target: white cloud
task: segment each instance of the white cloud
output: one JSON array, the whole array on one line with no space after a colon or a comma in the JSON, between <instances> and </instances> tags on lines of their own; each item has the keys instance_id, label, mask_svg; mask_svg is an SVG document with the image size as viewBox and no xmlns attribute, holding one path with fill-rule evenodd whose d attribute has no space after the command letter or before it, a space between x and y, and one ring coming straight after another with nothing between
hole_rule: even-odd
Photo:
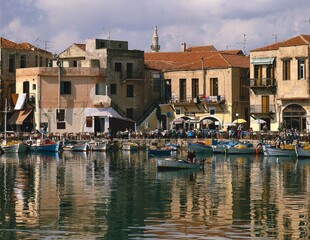
<instances>
[{"instance_id":1,"label":"white cloud","mask_svg":"<svg viewBox=\"0 0 310 240\"><path fill-rule=\"evenodd\" d=\"M2 5L0 17L0 34L12 40L33 42L39 35L42 40L53 42L55 52L60 52L75 42L84 43L86 38L108 38L128 41L131 48L149 51L151 43L154 25L158 25L159 38L162 51L179 51L181 41L193 46L211 44L215 45L218 49L235 48L243 49L244 39L247 52L248 50L274 42L276 34L279 41L303 33L310 34L310 24L305 22L310 16L310 0L284 0L271 2L266 0L238 0L234 1L220 0L210 0L206 1L196 0L159 0L153 1L145 0L141 1L119 0L65 0L12 0L6 2Z\"/></svg>"}]
</instances>

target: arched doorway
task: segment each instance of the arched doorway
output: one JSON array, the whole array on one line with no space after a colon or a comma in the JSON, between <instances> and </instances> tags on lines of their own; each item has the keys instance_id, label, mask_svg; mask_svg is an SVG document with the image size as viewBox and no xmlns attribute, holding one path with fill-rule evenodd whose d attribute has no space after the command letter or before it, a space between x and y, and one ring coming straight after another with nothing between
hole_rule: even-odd
<instances>
[{"instance_id":1,"label":"arched doorway","mask_svg":"<svg viewBox=\"0 0 310 240\"><path fill-rule=\"evenodd\" d=\"M288 105L283 111L283 122L285 127L289 129L293 128L299 130L303 130L307 128L306 123L306 113L305 109L301 106L297 104L290 104L292 105Z\"/></svg>"}]
</instances>

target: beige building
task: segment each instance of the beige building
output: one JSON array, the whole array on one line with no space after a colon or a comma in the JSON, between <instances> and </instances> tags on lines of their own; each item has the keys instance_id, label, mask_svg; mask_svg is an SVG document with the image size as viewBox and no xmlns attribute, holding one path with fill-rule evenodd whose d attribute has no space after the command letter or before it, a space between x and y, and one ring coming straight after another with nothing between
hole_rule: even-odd
<instances>
[{"instance_id":1,"label":"beige building","mask_svg":"<svg viewBox=\"0 0 310 240\"><path fill-rule=\"evenodd\" d=\"M156 119L149 117L144 123L146 126L159 127L163 129L180 128L184 128L188 129L192 128L199 129L206 128L224 130L237 118L242 118L249 121L249 99L248 88L245 87L249 72L249 59L240 50L232 51L218 51L213 46L193 47L187 49L186 44L182 44L181 52L155 52L145 53L145 62L147 67L154 72L161 76L161 90L164 103L160 105L161 122Z\"/></svg>"},{"instance_id":2,"label":"beige building","mask_svg":"<svg viewBox=\"0 0 310 240\"><path fill-rule=\"evenodd\" d=\"M5 100L7 100L7 104L8 108L7 110L12 109L15 103L11 96L11 95L16 93L16 70L21 69L35 67L45 67L49 66L52 62L52 54L49 52L32 45L28 43L16 43L1 37L0 38L0 100L0 108L2 113L5 109ZM1 128L4 128L3 117L1 117ZM8 117L12 113L8 112Z\"/></svg>"},{"instance_id":3,"label":"beige building","mask_svg":"<svg viewBox=\"0 0 310 240\"><path fill-rule=\"evenodd\" d=\"M106 132L108 127L118 131L127 128L136 129L135 121L142 119L155 107L154 102L158 101L160 95L158 89L153 87L151 75L144 72L144 52L137 50L128 50L128 42L97 39L87 39L85 44L73 44L67 49L58 55L53 63L53 67L18 69L16 78L17 82L16 93L22 98L24 93L30 97L31 103L23 104L24 108L20 108L8 122L19 124L32 120L36 129L47 128L50 133L77 133L81 132L90 133ZM32 103L34 110L30 110Z\"/></svg>"},{"instance_id":4,"label":"beige building","mask_svg":"<svg viewBox=\"0 0 310 240\"><path fill-rule=\"evenodd\" d=\"M309 91L310 87L309 82L309 52L310 35L300 35L295 37L260 48L250 51L251 64L250 71L251 75L250 80L250 99L251 105L250 109L251 119L251 125L254 130L260 130L263 124L259 124L261 119L265 121L269 130L276 131L284 127L289 129L292 128L303 131L310 131L310 95Z\"/></svg>"}]
</instances>

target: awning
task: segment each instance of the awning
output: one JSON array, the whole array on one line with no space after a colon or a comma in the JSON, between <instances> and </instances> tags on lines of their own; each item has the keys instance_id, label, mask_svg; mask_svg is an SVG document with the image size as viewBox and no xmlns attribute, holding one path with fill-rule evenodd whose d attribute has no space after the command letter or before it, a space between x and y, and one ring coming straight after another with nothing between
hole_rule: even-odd
<instances>
[{"instance_id":1,"label":"awning","mask_svg":"<svg viewBox=\"0 0 310 240\"><path fill-rule=\"evenodd\" d=\"M255 58L251 60L251 64L256 65L268 65L273 64L275 58L274 57L272 58Z\"/></svg>"},{"instance_id":2,"label":"awning","mask_svg":"<svg viewBox=\"0 0 310 240\"><path fill-rule=\"evenodd\" d=\"M14 110L21 110L24 106L24 105L26 98L27 94L25 93L21 93L23 94L18 94L18 97L17 102L14 108Z\"/></svg>"},{"instance_id":3,"label":"awning","mask_svg":"<svg viewBox=\"0 0 310 240\"><path fill-rule=\"evenodd\" d=\"M15 111L8 121L9 125L10 124L22 125L23 123L23 122L32 111L32 109L24 109L26 110Z\"/></svg>"}]
</instances>

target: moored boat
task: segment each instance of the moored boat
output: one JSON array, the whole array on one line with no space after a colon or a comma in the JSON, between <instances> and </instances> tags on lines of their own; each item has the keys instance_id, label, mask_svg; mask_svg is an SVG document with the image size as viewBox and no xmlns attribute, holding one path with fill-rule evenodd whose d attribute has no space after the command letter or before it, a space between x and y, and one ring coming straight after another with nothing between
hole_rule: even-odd
<instances>
[{"instance_id":1,"label":"moored boat","mask_svg":"<svg viewBox=\"0 0 310 240\"><path fill-rule=\"evenodd\" d=\"M38 152L58 152L60 148L60 144L59 140L58 142L51 141L50 139L46 139L42 140L38 139L35 143L30 146L31 151Z\"/></svg>"},{"instance_id":2,"label":"moored boat","mask_svg":"<svg viewBox=\"0 0 310 240\"><path fill-rule=\"evenodd\" d=\"M299 146L295 145L295 151L297 158L310 158L310 146Z\"/></svg>"},{"instance_id":3,"label":"moored boat","mask_svg":"<svg viewBox=\"0 0 310 240\"><path fill-rule=\"evenodd\" d=\"M89 144L90 150L93 151L107 151L109 144L107 142L99 141L90 141Z\"/></svg>"},{"instance_id":4,"label":"moored boat","mask_svg":"<svg viewBox=\"0 0 310 240\"><path fill-rule=\"evenodd\" d=\"M167 146L161 147L152 146L148 148L148 153L152 155L156 155L159 156L157 155L164 156L171 155L171 152L176 150L174 149L176 148L169 146Z\"/></svg>"},{"instance_id":5,"label":"moored boat","mask_svg":"<svg viewBox=\"0 0 310 240\"><path fill-rule=\"evenodd\" d=\"M267 146L263 145L263 150L264 156L296 156L294 145L285 145L278 148L271 146Z\"/></svg>"},{"instance_id":6,"label":"moored boat","mask_svg":"<svg viewBox=\"0 0 310 240\"><path fill-rule=\"evenodd\" d=\"M263 152L263 151L262 147L255 147L251 144L242 144L240 143L234 146L226 145L225 148L225 154L262 154Z\"/></svg>"},{"instance_id":7,"label":"moored boat","mask_svg":"<svg viewBox=\"0 0 310 240\"><path fill-rule=\"evenodd\" d=\"M156 158L157 164L157 169L160 170L167 170L190 169L198 169L200 168L200 164L199 162L195 163L191 163L181 159L163 158Z\"/></svg>"},{"instance_id":8,"label":"moored boat","mask_svg":"<svg viewBox=\"0 0 310 240\"><path fill-rule=\"evenodd\" d=\"M64 151L87 151L88 149L88 144L86 143L72 143L64 145L62 147L63 152Z\"/></svg>"},{"instance_id":9,"label":"moored boat","mask_svg":"<svg viewBox=\"0 0 310 240\"><path fill-rule=\"evenodd\" d=\"M128 151L133 151L138 150L139 145L137 143L133 142L126 142L124 143L123 143L121 148L123 149L121 150Z\"/></svg>"},{"instance_id":10,"label":"moored boat","mask_svg":"<svg viewBox=\"0 0 310 240\"><path fill-rule=\"evenodd\" d=\"M217 140L211 139L206 139L205 141L201 141L193 142L188 143L188 147L191 149L196 151L197 152L211 152L213 151L212 146L217 145Z\"/></svg>"},{"instance_id":11,"label":"moored boat","mask_svg":"<svg viewBox=\"0 0 310 240\"><path fill-rule=\"evenodd\" d=\"M2 143L1 148L4 153L19 153L24 152L26 151L28 146L24 143L19 141L12 141L5 144L3 144Z\"/></svg>"}]
</instances>

